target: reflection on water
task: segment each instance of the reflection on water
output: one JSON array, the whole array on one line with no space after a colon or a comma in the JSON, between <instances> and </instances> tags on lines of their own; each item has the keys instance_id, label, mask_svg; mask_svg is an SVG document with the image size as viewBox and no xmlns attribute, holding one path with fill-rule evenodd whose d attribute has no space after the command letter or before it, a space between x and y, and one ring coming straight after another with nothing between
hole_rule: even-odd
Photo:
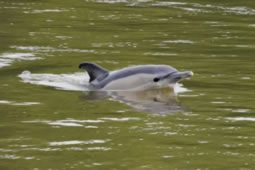
<instances>
[{"instance_id":1,"label":"reflection on water","mask_svg":"<svg viewBox=\"0 0 255 170\"><path fill-rule=\"evenodd\" d=\"M142 91L92 91L81 97L84 101L98 101L103 100L110 97L110 100L116 101L127 105L131 107L136 111L141 112L149 112L154 113L157 115L162 115L174 113L183 111L183 109L177 99L176 93L175 93L173 88L166 88L162 89L154 89Z\"/></svg>"}]
</instances>

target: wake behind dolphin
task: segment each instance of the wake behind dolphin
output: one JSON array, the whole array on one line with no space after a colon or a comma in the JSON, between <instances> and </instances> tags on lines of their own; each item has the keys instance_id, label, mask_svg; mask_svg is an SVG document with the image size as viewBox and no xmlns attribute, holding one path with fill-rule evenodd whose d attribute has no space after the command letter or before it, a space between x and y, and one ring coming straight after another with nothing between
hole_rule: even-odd
<instances>
[{"instance_id":1,"label":"wake behind dolphin","mask_svg":"<svg viewBox=\"0 0 255 170\"><path fill-rule=\"evenodd\" d=\"M94 63L84 62L79 65L79 68L86 70L88 73L90 78L89 83L89 88L92 90L146 90L156 88L161 88L175 85L179 81L187 78L192 76L193 72L189 71L183 72L178 72L175 68L165 65L146 65L136 66L124 68L120 70L111 72Z\"/></svg>"}]
</instances>

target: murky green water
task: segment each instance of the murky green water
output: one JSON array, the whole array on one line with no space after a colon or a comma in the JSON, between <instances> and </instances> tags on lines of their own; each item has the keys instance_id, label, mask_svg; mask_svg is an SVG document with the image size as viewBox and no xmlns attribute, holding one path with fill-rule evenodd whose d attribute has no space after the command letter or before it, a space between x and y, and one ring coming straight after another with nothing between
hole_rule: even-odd
<instances>
[{"instance_id":1,"label":"murky green water","mask_svg":"<svg viewBox=\"0 0 255 170\"><path fill-rule=\"evenodd\" d=\"M255 138L254 134L255 122L254 88L255 80L254 56L255 52L255 5L252 0L242 1L201 1L197 0L169 1L88 0L78 1L57 0L53 1L1 0L0 5L0 116L0 169L7 170L35 169L33 170L54 169L178 169L253 169L255 165ZM123 93L115 94L103 94L83 92L79 78L84 77L77 65L83 61L95 62L110 70L141 64L164 64L171 65L180 70L192 70L196 75L183 83L183 88L189 89L175 97L166 89L136 95Z\"/></svg>"}]
</instances>

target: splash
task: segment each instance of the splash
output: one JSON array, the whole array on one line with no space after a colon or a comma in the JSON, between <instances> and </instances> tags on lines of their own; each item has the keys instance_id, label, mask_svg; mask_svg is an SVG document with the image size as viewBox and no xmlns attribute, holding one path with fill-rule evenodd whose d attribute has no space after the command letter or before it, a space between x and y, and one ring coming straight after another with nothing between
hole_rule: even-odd
<instances>
[{"instance_id":1,"label":"splash","mask_svg":"<svg viewBox=\"0 0 255 170\"><path fill-rule=\"evenodd\" d=\"M90 91L89 86L89 78L88 74L83 72L79 72L71 74L36 74L32 73L29 71L24 71L18 76L22 79L24 83L31 83L31 84L47 86L53 87L59 90L78 91ZM189 91L191 91L185 88L184 88L182 84L177 83L174 87L174 91L177 95L177 93L181 93Z\"/></svg>"},{"instance_id":2,"label":"splash","mask_svg":"<svg viewBox=\"0 0 255 170\"><path fill-rule=\"evenodd\" d=\"M87 91L90 89L88 88L89 84L88 83L89 77L88 75L83 73L65 74L34 74L29 71L24 71L17 77L19 77L26 83L31 83L31 84L47 86L53 87L60 90L77 91Z\"/></svg>"}]
</instances>

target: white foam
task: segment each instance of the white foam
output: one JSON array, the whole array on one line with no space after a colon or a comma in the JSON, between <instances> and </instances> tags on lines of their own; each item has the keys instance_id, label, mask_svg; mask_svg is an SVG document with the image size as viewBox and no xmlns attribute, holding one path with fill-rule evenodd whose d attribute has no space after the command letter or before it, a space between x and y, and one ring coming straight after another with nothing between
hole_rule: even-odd
<instances>
[{"instance_id":1,"label":"white foam","mask_svg":"<svg viewBox=\"0 0 255 170\"><path fill-rule=\"evenodd\" d=\"M188 92L193 91L188 89L184 87L183 88L183 84L177 83L174 87L174 91L176 94L181 93Z\"/></svg>"},{"instance_id":2,"label":"white foam","mask_svg":"<svg viewBox=\"0 0 255 170\"><path fill-rule=\"evenodd\" d=\"M88 85L89 76L85 73L64 74L33 74L29 71L24 71L17 77L19 77L24 81L22 82L29 83L39 85L55 87L57 89L75 91L88 91Z\"/></svg>"}]
</instances>

